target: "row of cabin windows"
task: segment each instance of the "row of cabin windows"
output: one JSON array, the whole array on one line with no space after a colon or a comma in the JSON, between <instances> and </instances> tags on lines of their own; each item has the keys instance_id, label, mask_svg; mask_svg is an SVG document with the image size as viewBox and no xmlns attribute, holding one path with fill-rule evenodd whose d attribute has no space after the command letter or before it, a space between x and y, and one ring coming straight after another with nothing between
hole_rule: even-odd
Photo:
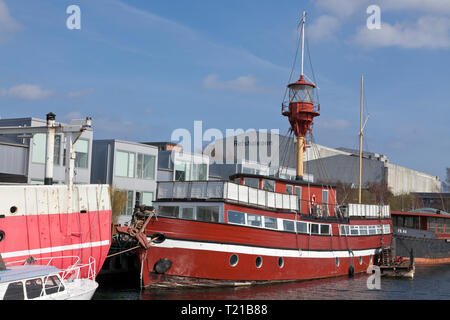
<instances>
[{"instance_id":1,"label":"row of cabin windows","mask_svg":"<svg viewBox=\"0 0 450 320\"><path fill-rule=\"evenodd\" d=\"M270 217L228 210L228 223L268 229L279 230L290 232L306 234L327 235L331 235L331 225L327 224L321 224L297 221Z\"/></svg>"},{"instance_id":2,"label":"row of cabin windows","mask_svg":"<svg viewBox=\"0 0 450 320\"><path fill-rule=\"evenodd\" d=\"M376 225L366 226L368 225L363 226L345 225L341 225L340 232L341 235L356 236L377 235L386 234L390 234L391 232L390 225Z\"/></svg>"},{"instance_id":3,"label":"row of cabin windows","mask_svg":"<svg viewBox=\"0 0 450 320\"><path fill-rule=\"evenodd\" d=\"M392 218L394 226L398 227L402 227L416 229L421 229L425 230L427 225L419 225L419 217L417 216L393 216ZM428 230L439 233L450 233L450 219L438 218L428 218Z\"/></svg>"},{"instance_id":4,"label":"row of cabin windows","mask_svg":"<svg viewBox=\"0 0 450 320\"><path fill-rule=\"evenodd\" d=\"M189 220L192 220L204 222L223 222L220 216L220 206L202 206L190 207L168 206L158 206L158 215L165 217L178 218Z\"/></svg>"},{"instance_id":5,"label":"row of cabin windows","mask_svg":"<svg viewBox=\"0 0 450 320\"><path fill-rule=\"evenodd\" d=\"M55 275L53 276L49 276L44 279L44 287L43 285L43 281L41 278L31 279L25 281L25 290L27 299L34 299L39 297L44 294L48 295L64 291L65 289L59 278ZM3 300L25 300L24 289L24 284L22 281L18 281L9 284L6 290L4 295Z\"/></svg>"}]
</instances>

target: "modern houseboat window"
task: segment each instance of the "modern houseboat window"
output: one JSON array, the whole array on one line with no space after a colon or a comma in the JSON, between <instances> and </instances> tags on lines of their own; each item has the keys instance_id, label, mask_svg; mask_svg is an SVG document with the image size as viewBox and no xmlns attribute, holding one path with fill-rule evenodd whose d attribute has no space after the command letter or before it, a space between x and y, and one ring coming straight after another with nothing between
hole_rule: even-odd
<instances>
[{"instance_id":1,"label":"modern houseboat window","mask_svg":"<svg viewBox=\"0 0 450 320\"><path fill-rule=\"evenodd\" d=\"M65 290L64 286L61 282L59 278L55 275L53 276L47 277L45 280L45 291L47 295L53 294L59 292L61 292Z\"/></svg>"},{"instance_id":2,"label":"modern houseboat window","mask_svg":"<svg viewBox=\"0 0 450 320\"><path fill-rule=\"evenodd\" d=\"M134 178L134 170L135 154L133 153L121 151L117 151L116 153L115 166L115 175L119 177L125 177Z\"/></svg>"},{"instance_id":3,"label":"modern houseboat window","mask_svg":"<svg viewBox=\"0 0 450 320\"><path fill-rule=\"evenodd\" d=\"M228 222L231 223L236 224L245 225L245 214L240 212L232 211L228 211Z\"/></svg>"},{"instance_id":4,"label":"modern houseboat window","mask_svg":"<svg viewBox=\"0 0 450 320\"><path fill-rule=\"evenodd\" d=\"M283 220L283 228L286 232L287 231L295 232L295 228L294 221L288 220Z\"/></svg>"},{"instance_id":5,"label":"modern houseboat window","mask_svg":"<svg viewBox=\"0 0 450 320\"><path fill-rule=\"evenodd\" d=\"M293 194L293 186L291 185L286 185L286 194L291 195Z\"/></svg>"},{"instance_id":6,"label":"modern houseboat window","mask_svg":"<svg viewBox=\"0 0 450 320\"><path fill-rule=\"evenodd\" d=\"M274 229L278 229L277 224L277 219L275 218L268 217L264 217L264 226L265 228Z\"/></svg>"},{"instance_id":7,"label":"modern houseboat window","mask_svg":"<svg viewBox=\"0 0 450 320\"><path fill-rule=\"evenodd\" d=\"M122 213L122 215L132 215L133 213L133 204L134 192L132 191L126 191L126 195L127 199L126 201L126 205Z\"/></svg>"},{"instance_id":8,"label":"modern houseboat window","mask_svg":"<svg viewBox=\"0 0 450 320\"><path fill-rule=\"evenodd\" d=\"M177 206L159 206L158 209L158 214L162 216L169 217L178 217L179 215L179 207Z\"/></svg>"},{"instance_id":9,"label":"modern houseboat window","mask_svg":"<svg viewBox=\"0 0 450 320\"><path fill-rule=\"evenodd\" d=\"M153 203L154 198L153 197L153 192L136 192L136 195L135 204L139 206L142 205L151 206Z\"/></svg>"},{"instance_id":10,"label":"modern houseboat window","mask_svg":"<svg viewBox=\"0 0 450 320\"><path fill-rule=\"evenodd\" d=\"M3 300L24 300L24 292L23 283L19 281L20 282L14 282L9 284L4 295Z\"/></svg>"},{"instance_id":11,"label":"modern houseboat window","mask_svg":"<svg viewBox=\"0 0 450 320\"><path fill-rule=\"evenodd\" d=\"M182 208L182 215L181 217L182 219L193 220L195 219L194 212L194 208Z\"/></svg>"},{"instance_id":12,"label":"modern houseboat window","mask_svg":"<svg viewBox=\"0 0 450 320\"><path fill-rule=\"evenodd\" d=\"M27 280L25 284L26 288L27 298L29 299L33 299L41 296L41 293L43 289L42 280L43 279L37 278L35 279Z\"/></svg>"},{"instance_id":13,"label":"modern houseboat window","mask_svg":"<svg viewBox=\"0 0 450 320\"><path fill-rule=\"evenodd\" d=\"M155 180L155 161L156 157L152 155L142 154L138 154L137 159L137 178L142 179L151 180Z\"/></svg>"},{"instance_id":14,"label":"modern houseboat window","mask_svg":"<svg viewBox=\"0 0 450 320\"><path fill-rule=\"evenodd\" d=\"M330 225L320 225L320 234L323 235L330 235Z\"/></svg>"},{"instance_id":15,"label":"modern houseboat window","mask_svg":"<svg viewBox=\"0 0 450 320\"><path fill-rule=\"evenodd\" d=\"M261 216L251 214L247 214L247 221L248 225L256 227L261 227L262 225L262 220Z\"/></svg>"},{"instance_id":16,"label":"modern houseboat window","mask_svg":"<svg viewBox=\"0 0 450 320\"><path fill-rule=\"evenodd\" d=\"M88 168L88 158L89 144L89 140L83 139L78 139L74 145L73 144L75 155L75 167L78 168ZM134 169L134 164L133 166L133 171Z\"/></svg>"},{"instance_id":17,"label":"modern houseboat window","mask_svg":"<svg viewBox=\"0 0 450 320\"><path fill-rule=\"evenodd\" d=\"M244 185L254 188L259 188L259 179L255 178L244 178Z\"/></svg>"},{"instance_id":18,"label":"modern houseboat window","mask_svg":"<svg viewBox=\"0 0 450 320\"><path fill-rule=\"evenodd\" d=\"M211 222L219 222L219 211L220 211L218 206L200 206L198 207L197 208L197 219L198 221Z\"/></svg>"},{"instance_id":19,"label":"modern houseboat window","mask_svg":"<svg viewBox=\"0 0 450 320\"><path fill-rule=\"evenodd\" d=\"M308 223L304 222L297 222L297 232L300 233L305 234L309 234L309 232Z\"/></svg>"},{"instance_id":20,"label":"modern houseboat window","mask_svg":"<svg viewBox=\"0 0 450 320\"><path fill-rule=\"evenodd\" d=\"M311 234L319 234L319 224L311 224Z\"/></svg>"},{"instance_id":21,"label":"modern houseboat window","mask_svg":"<svg viewBox=\"0 0 450 320\"><path fill-rule=\"evenodd\" d=\"M262 189L266 191L275 192L275 181L271 180L268 180L264 179L263 181L263 185Z\"/></svg>"}]
</instances>

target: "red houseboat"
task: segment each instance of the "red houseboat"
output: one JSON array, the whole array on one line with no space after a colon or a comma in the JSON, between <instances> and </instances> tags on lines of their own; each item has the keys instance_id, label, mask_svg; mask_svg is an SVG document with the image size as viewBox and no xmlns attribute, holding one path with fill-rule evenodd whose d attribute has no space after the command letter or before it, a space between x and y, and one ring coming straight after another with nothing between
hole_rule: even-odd
<instances>
[{"instance_id":1,"label":"red houseboat","mask_svg":"<svg viewBox=\"0 0 450 320\"><path fill-rule=\"evenodd\" d=\"M303 155L314 118L319 116L320 107L315 104L315 84L306 82L303 71L305 13L302 20L302 65L300 79L288 85L289 102L282 105L282 114L290 119L291 131L297 138L297 169L296 180L285 180L274 177L244 174L236 174L227 181L159 182L155 206L158 216L146 224L145 232L153 242L149 250L140 250L142 286L205 286L237 285L270 282L304 280L340 276L367 271L368 266L376 262L376 255L391 243L392 227L388 206L349 205L346 209L336 205L336 188L308 182L304 180Z\"/></svg>"}]
</instances>

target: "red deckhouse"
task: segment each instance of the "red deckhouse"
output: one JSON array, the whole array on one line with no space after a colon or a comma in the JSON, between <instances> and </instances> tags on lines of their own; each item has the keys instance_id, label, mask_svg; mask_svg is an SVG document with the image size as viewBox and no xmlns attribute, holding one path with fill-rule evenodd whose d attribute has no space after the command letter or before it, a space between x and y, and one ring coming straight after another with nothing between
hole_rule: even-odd
<instances>
[{"instance_id":1,"label":"red deckhouse","mask_svg":"<svg viewBox=\"0 0 450 320\"><path fill-rule=\"evenodd\" d=\"M236 174L227 181L209 181L159 182L155 205L158 215L146 225L145 233L154 240L149 250L140 250L142 285L146 287L155 286L171 287L196 286L244 285L265 282L288 281L323 278L365 272L371 264L376 263L380 249L391 244L392 228L389 206L351 205L343 207L336 204L336 187L316 184L303 180L303 153L306 135L311 129L314 117L319 116L318 109L314 104L313 91L316 85L305 82L303 75L298 82L289 85L290 95L290 105L284 108L284 115L288 116L294 133L299 138L297 177L295 181L260 175ZM303 35L305 20L303 16Z\"/></svg>"}]
</instances>

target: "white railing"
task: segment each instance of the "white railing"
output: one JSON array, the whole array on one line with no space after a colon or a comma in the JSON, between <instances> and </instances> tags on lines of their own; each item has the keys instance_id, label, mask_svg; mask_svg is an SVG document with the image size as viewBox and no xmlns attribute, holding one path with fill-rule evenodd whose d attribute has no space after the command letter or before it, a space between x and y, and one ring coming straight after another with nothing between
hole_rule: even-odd
<instances>
[{"instance_id":1,"label":"white railing","mask_svg":"<svg viewBox=\"0 0 450 320\"><path fill-rule=\"evenodd\" d=\"M377 205L355 204L348 204L347 213L349 218L350 217L373 218L391 218L390 209L389 205Z\"/></svg>"},{"instance_id":2,"label":"white railing","mask_svg":"<svg viewBox=\"0 0 450 320\"><path fill-rule=\"evenodd\" d=\"M192 200L230 200L245 204L267 207L273 209L294 210L298 210L298 197L294 195L290 195L262 190L226 181L205 181L183 182L174 181L176 182L158 182L157 200L181 200L185 199Z\"/></svg>"}]
</instances>

